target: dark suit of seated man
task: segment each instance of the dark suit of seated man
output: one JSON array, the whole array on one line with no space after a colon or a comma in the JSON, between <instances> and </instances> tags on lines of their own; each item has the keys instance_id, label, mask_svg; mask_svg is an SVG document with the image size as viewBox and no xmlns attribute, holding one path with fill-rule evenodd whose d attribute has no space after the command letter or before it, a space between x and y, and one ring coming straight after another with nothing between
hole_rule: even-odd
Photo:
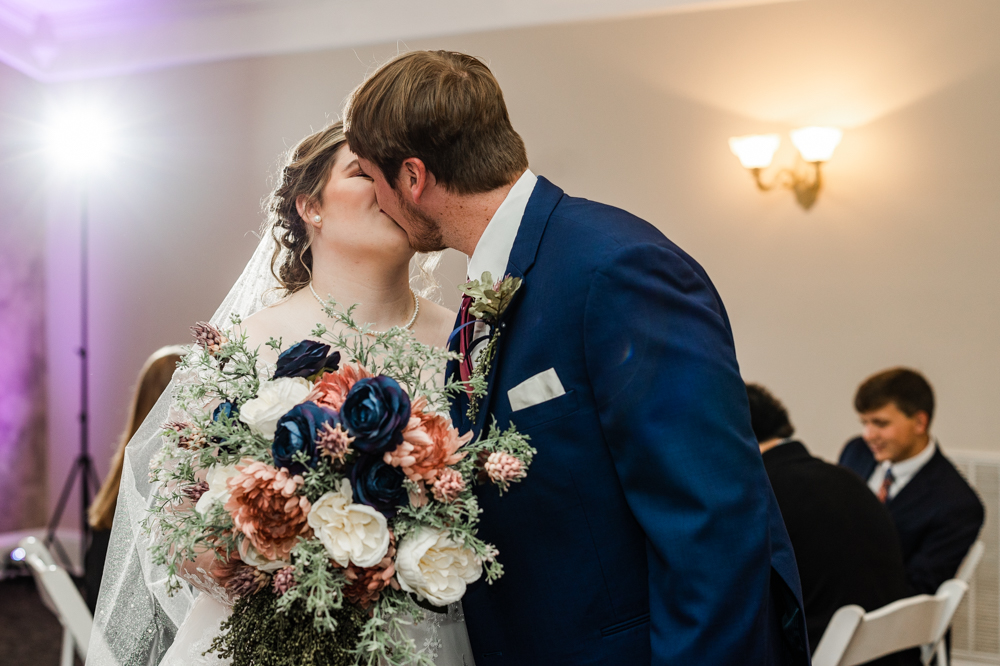
<instances>
[{"instance_id":1,"label":"dark suit of seated man","mask_svg":"<svg viewBox=\"0 0 1000 666\"><path fill-rule=\"evenodd\" d=\"M895 368L874 375L861 384L855 397L855 405L863 426L863 436L850 441L841 453L840 464L856 472L888 509L899 537L909 585L913 593L934 594L941 583L953 577L979 532L984 519L984 508L976 493L942 452L928 431L934 410L933 391L925 378L914 370Z\"/></svg>"},{"instance_id":2,"label":"dark suit of seated man","mask_svg":"<svg viewBox=\"0 0 1000 666\"><path fill-rule=\"evenodd\" d=\"M752 426L761 450L764 464L791 540L800 574L809 642L814 652L834 612L846 605L857 604L869 612L909 595L901 551L888 512L854 473L811 456L803 444L792 438L794 430L784 406L762 386L747 384ZM877 660L878 666L907 666L920 664L919 651L909 651Z\"/></svg>"}]
</instances>

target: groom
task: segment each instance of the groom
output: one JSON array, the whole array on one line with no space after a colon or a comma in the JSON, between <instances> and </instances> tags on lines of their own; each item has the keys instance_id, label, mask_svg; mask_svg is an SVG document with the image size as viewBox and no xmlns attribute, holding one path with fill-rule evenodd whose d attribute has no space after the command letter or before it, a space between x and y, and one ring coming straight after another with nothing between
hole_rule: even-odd
<instances>
[{"instance_id":1,"label":"groom","mask_svg":"<svg viewBox=\"0 0 1000 666\"><path fill-rule=\"evenodd\" d=\"M651 225L619 209L571 196L530 171L522 139L512 128L499 85L483 62L461 53L417 51L401 55L383 66L353 93L346 112L346 135L364 170L374 180L379 206L406 231L414 248L425 252L452 247L469 255L469 277L509 275L524 280L511 303L491 328L472 320L466 299L458 324L470 324L455 337L488 381L488 393L471 411L467 395L455 402L452 415L458 429L479 431L493 418L528 435L537 453L527 478L499 499L494 492L479 493L483 510L480 537L497 545L506 574L495 584L473 586L463 601L476 665L670 664L693 666L809 663L794 556L756 446L728 319L718 294L702 268ZM469 341L498 334L492 359ZM471 368L451 367L466 377Z\"/></svg>"}]
</instances>

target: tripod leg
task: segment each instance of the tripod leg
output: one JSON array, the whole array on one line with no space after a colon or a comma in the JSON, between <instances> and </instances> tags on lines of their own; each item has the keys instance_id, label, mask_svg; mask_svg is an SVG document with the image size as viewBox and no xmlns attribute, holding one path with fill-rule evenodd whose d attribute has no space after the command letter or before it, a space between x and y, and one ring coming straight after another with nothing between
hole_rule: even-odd
<instances>
[{"instance_id":1,"label":"tripod leg","mask_svg":"<svg viewBox=\"0 0 1000 666\"><path fill-rule=\"evenodd\" d=\"M71 561L61 543L56 537L55 533L63 513L71 491L75 483L77 475L84 472L81 459L78 458L73 465L61 492L56 508L49 523L45 540L47 546L54 545L58 554L61 558L65 568L72 569Z\"/></svg>"}]
</instances>

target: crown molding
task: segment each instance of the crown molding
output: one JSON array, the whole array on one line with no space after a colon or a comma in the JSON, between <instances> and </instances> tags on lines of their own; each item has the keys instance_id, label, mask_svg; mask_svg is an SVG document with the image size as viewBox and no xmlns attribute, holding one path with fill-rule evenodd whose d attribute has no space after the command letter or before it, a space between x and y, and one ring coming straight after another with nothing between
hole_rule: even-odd
<instances>
[{"instance_id":1,"label":"crown molding","mask_svg":"<svg viewBox=\"0 0 1000 666\"><path fill-rule=\"evenodd\" d=\"M140 3L130 0L0 0L0 60L34 79L48 83L108 76L180 65L228 59L339 48L509 28L591 20L670 11L684 11L789 0L537 0L441 0L419 5L401 0L151 0Z\"/></svg>"}]
</instances>

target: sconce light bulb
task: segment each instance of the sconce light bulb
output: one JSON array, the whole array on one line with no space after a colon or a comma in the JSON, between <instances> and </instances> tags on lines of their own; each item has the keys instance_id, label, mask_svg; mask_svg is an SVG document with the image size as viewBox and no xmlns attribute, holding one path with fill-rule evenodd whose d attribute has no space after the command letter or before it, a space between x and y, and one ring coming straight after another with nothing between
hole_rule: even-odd
<instances>
[{"instance_id":1,"label":"sconce light bulb","mask_svg":"<svg viewBox=\"0 0 1000 666\"><path fill-rule=\"evenodd\" d=\"M729 138L729 143L731 150L739 159L742 165L748 169L766 168L770 165L774 154L780 144L780 136L775 134L767 135L753 135Z\"/></svg>"},{"instance_id":2,"label":"sconce light bulb","mask_svg":"<svg viewBox=\"0 0 1000 666\"><path fill-rule=\"evenodd\" d=\"M810 162L827 162L842 138L842 130L831 127L807 127L790 132L791 139L805 161Z\"/></svg>"}]
</instances>

